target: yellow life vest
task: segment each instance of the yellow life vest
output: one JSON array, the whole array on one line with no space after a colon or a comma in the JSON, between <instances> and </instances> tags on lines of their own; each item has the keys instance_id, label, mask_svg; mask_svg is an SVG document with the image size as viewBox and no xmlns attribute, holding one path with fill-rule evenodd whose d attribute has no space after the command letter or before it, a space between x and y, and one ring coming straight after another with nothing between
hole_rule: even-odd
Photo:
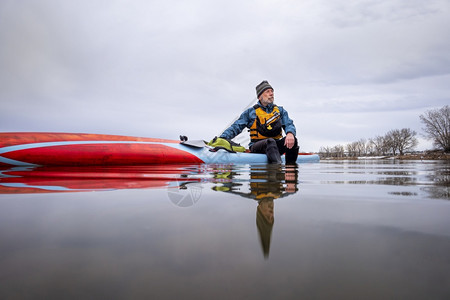
<instances>
[{"instance_id":1,"label":"yellow life vest","mask_svg":"<svg viewBox=\"0 0 450 300\"><path fill-rule=\"evenodd\" d=\"M279 109L275 104L271 113L267 113L263 108L258 105L254 105L256 117L254 122L250 128L250 136L252 143L263 139L272 138L277 140L282 138L282 130L281 117Z\"/></svg>"}]
</instances>

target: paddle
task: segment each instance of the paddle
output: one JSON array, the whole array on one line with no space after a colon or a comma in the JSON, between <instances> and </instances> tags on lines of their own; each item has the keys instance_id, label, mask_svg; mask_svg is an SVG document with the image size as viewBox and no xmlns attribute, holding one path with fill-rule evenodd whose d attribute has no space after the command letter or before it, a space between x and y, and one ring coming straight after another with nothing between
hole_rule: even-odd
<instances>
[{"instance_id":1,"label":"paddle","mask_svg":"<svg viewBox=\"0 0 450 300\"><path fill-rule=\"evenodd\" d=\"M238 135L231 140L237 144L246 145L249 143L249 138L250 140L249 134L244 130ZM225 130L229 128L240 116L240 114L234 118L222 131L218 136L221 136ZM246 110L254 105L258 99L257 98L253 98L250 102L241 112L246 111Z\"/></svg>"},{"instance_id":2,"label":"paddle","mask_svg":"<svg viewBox=\"0 0 450 300\"><path fill-rule=\"evenodd\" d=\"M187 140L189 139L185 136L180 135L180 144L197 148L204 148L207 143L206 141L202 140Z\"/></svg>"},{"instance_id":3,"label":"paddle","mask_svg":"<svg viewBox=\"0 0 450 300\"><path fill-rule=\"evenodd\" d=\"M180 135L180 143L184 145L199 148L204 148L207 143L206 141L202 140L189 140L187 136ZM248 144L248 140L249 138L248 134L244 134L244 130L243 132L231 140L234 142L238 144ZM240 114L232 120L221 132L218 136L219 136L232 124L239 118ZM256 98L255 98L251 100L251 101L242 111L246 110L255 104Z\"/></svg>"}]
</instances>

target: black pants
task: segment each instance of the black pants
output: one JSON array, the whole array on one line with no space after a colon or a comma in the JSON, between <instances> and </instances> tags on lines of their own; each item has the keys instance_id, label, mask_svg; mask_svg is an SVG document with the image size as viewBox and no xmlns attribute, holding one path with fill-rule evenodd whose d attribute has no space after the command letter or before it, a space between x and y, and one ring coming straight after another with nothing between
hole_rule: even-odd
<instances>
[{"instance_id":1,"label":"black pants","mask_svg":"<svg viewBox=\"0 0 450 300\"><path fill-rule=\"evenodd\" d=\"M295 138L295 143L293 147L289 149L284 145L285 141L285 136L284 138L277 140L271 138L262 140L254 143L250 148L250 151L254 153L265 153L270 163L281 163L281 155L285 153L285 159L287 164L291 164L296 163L297 160L299 147L298 146L297 138Z\"/></svg>"}]
</instances>

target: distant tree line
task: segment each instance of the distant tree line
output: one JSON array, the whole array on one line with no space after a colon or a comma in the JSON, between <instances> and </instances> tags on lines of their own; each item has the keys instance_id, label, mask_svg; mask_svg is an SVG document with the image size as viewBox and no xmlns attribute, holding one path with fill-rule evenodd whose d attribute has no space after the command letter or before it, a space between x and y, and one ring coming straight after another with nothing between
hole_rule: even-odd
<instances>
[{"instance_id":1,"label":"distant tree line","mask_svg":"<svg viewBox=\"0 0 450 300\"><path fill-rule=\"evenodd\" d=\"M363 138L357 141L344 145L336 145L332 147L320 147L319 154L325 158L332 157L337 158L352 157L373 156L404 155L406 152L413 151L418 144L417 133L409 128L391 130L382 136L373 137L367 140ZM423 129L424 133L424 137L432 141L434 146L438 150L446 152L450 152L450 107L447 105L439 109L435 109L427 111L422 115L420 115L420 120L425 126Z\"/></svg>"},{"instance_id":2,"label":"distant tree line","mask_svg":"<svg viewBox=\"0 0 450 300\"><path fill-rule=\"evenodd\" d=\"M332 147L321 147L319 153L323 158L332 157L336 158L351 157L373 156L402 155L408 151L413 151L418 144L418 140L416 137L417 133L409 128L399 129L391 130L384 135L368 139L363 138L345 145L336 145Z\"/></svg>"}]
</instances>

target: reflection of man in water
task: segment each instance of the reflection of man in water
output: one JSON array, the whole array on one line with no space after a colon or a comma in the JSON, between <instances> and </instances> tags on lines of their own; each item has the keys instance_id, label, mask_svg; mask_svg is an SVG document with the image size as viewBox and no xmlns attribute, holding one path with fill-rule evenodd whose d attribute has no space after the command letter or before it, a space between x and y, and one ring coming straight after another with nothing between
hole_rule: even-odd
<instances>
[{"instance_id":1,"label":"reflection of man in water","mask_svg":"<svg viewBox=\"0 0 450 300\"><path fill-rule=\"evenodd\" d=\"M264 255L267 259L270 249L270 243L272 230L274 222L274 204L273 199L268 198L259 201L257 208L256 219L257 228L260 236L261 245L263 250Z\"/></svg>"},{"instance_id":2,"label":"reflection of man in water","mask_svg":"<svg viewBox=\"0 0 450 300\"><path fill-rule=\"evenodd\" d=\"M232 172L227 173L230 181L219 186L212 188L217 191L230 192L244 197L253 199L258 201L256 216L256 223L263 252L266 259L269 255L271 237L274 220L274 199L282 198L297 192L298 171L297 166L287 166L283 167L279 165L256 165L251 166L249 187L251 192L241 192L242 184L232 180L234 173ZM217 175L223 180L223 173Z\"/></svg>"}]
</instances>

